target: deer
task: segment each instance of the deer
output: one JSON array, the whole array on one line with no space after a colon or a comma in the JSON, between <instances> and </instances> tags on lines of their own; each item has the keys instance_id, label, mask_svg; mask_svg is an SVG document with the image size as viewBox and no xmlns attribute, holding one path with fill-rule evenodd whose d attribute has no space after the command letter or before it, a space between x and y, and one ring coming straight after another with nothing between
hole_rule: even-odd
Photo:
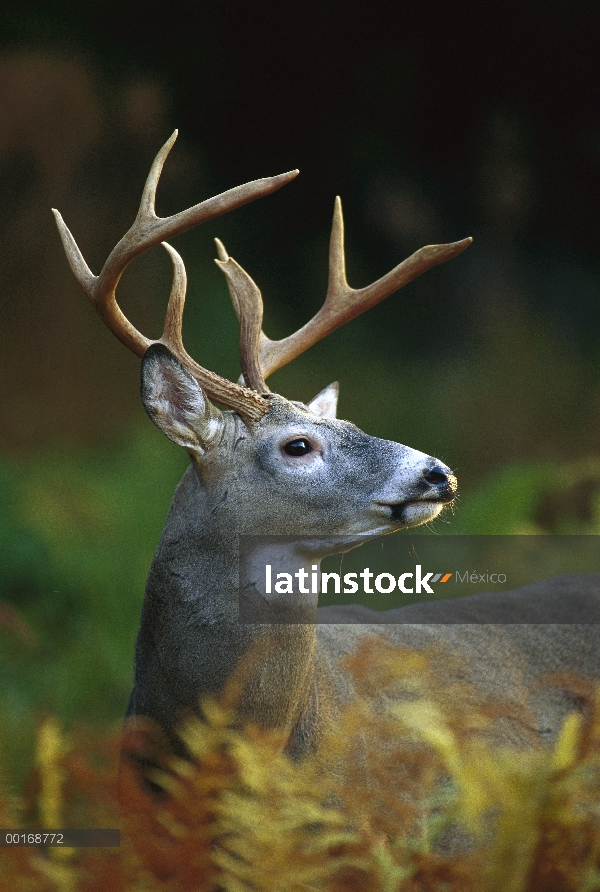
<instances>
[{"instance_id":1,"label":"deer","mask_svg":"<svg viewBox=\"0 0 600 892\"><path fill-rule=\"evenodd\" d=\"M246 581L264 601L264 540L274 536L277 543L268 553L274 572L302 568L310 575L325 555L349 550L367 540L419 526L436 518L457 496L457 480L450 468L438 459L401 444L367 435L350 422L336 418L338 384L329 385L305 405L270 391L265 379L331 332L394 293L427 270L462 253L473 239L423 247L374 283L355 290L346 283L342 205L336 198L330 239L328 288L322 308L300 330L275 342L262 331L263 303L258 286L217 240L217 265L225 276L239 324L241 376L236 384L199 365L185 350L181 331L187 279L182 258L165 240L274 191L296 178L298 170L246 183L164 219L155 214L156 187L165 161L177 135L177 130L154 159L134 223L112 251L98 276L93 275L58 211L53 211L70 267L108 329L142 361L141 400L151 420L190 456L190 464L177 488L149 573L136 647L134 681L126 716L148 718L157 724L176 753L183 750L176 731L185 715L198 713L201 696L220 696L236 673L243 675L238 714L264 728L279 731L285 752L296 759L318 751L323 735L354 691L339 661L356 648L365 635L379 634L392 644L420 648L438 645L457 658L480 693L526 704L545 673L574 672L595 683L600 675L600 637L597 630L600 576L566 576L514 590L396 608L383 616L365 606L318 607L318 595L303 596L311 622L240 622L240 536L258 543L245 554ZM136 330L119 308L114 294L123 271L137 256L160 243L170 255L174 274L162 336L153 342ZM503 723L500 740L511 745L544 745L556 738L565 716L582 705L571 690L537 690L535 710Z\"/></svg>"}]
</instances>

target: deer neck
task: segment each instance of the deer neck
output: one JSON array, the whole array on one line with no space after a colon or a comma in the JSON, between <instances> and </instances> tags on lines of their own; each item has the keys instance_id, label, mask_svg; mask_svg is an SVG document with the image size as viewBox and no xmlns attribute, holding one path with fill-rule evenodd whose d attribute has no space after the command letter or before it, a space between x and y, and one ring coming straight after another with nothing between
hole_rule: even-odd
<instances>
[{"instance_id":1,"label":"deer neck","mask_svg":"<svg viewBox=\"0 0 600 892\"><path fill-rule=\"evenodd\" d=\"M225 482L218 492L201 482L195 467L191 465L178 486L150 572L138 643L136 662L136 689L145 684L145 690L138 690L138 712L154 717L163 727L176 725L176 714L194 709L203 694L219 695L237 689L239 715L267 728L279 729L292 735L297 725L307 722L306 711L314 709L316 631L313 622L291 622L259 623L240 620L239 528ZM319 563L290 545L267 553L259 539L256 549L245 550L244 577L261 604L270 605L265 583L265 564L271 556L272 580L282 573L295 573L302 568L309 575ZM153 691L162 689L145 681L150 663L162 670L164 684L178 709L148 703ZM316 607L317 594L301 599L304 608Z\"/></svg>"}]
</instances>

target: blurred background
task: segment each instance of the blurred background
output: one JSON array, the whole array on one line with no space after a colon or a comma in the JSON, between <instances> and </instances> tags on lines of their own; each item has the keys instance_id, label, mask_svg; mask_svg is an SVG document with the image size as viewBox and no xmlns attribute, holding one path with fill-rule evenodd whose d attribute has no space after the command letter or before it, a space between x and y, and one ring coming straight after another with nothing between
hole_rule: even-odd
<instances>
[{"instance_id":1,"label":"blurred background","mask_svg":"<svg viewBox=\"0 0 600 892\"><path fill-rule=\"evenodd\" d=\"M528 0L480 3L353 3L330 0L300 4L224 2L3 2L0 8L0 408L0 713L5 727L0 744L16 777L30 750L33 726L44 709L68 720L117 721L123 714L131 685L134 642L148 568L174 488L188 460L149 423L139 402L139 362L106 331L68 269L50 210L58 207L95 273L134 217L151 159L176 126L180 133L158 188L158 214L169 214L245 181L299 167L302 175L281 191L174 240L190 275L184 341L197 361L234 380L238 377L237 326L224 281L213 262L215 235L258 282L265 300L265 329L272 338L287 335L317 311L326 293L328 231L336 193L344 200L349 281L357 288L374 280L422 245L474 236L473 247L321 342L269 381L274 390L305 401L333 379L341 380L340 413L369 432L436 454L456 470L462 490L457 509L434 525L434 533L600 533L600 76L597 51L600 7L584 0ZM169 258L157 247L126 272L119 294L126 313L148 336L159 336L170 280Z\"/></svg>"}]
</instances>

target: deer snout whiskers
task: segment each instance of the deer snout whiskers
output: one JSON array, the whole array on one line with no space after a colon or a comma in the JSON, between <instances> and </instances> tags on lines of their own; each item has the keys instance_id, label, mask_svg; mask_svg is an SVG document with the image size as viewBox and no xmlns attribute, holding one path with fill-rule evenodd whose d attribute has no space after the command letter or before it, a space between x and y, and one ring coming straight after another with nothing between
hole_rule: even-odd
<instances>
[{"instance_id":1,"label":"deer snout whiskers","mask_svg":"<svg viewBox=\"0 0 600 892\"><path fill-rule=\"evenodd\" d=\"M437 461L432 467L423 472L423 480L427 486L427 493L433 490L433 497L436 501L447 503L453 501L456 495L458 486L457 478L448 467ZM424 495L425 500L431 497L428 495Z\"/></svg>"},{"instance_id":2,"label":"deer snout whiskers","mask_svg":"<svg viewBox=\"0 0 600 892\"><path fill-rule=\"evenodd\" d=\"M440 514L445 505L453 501L457 492L457 479L448 467L436 459L428 458L425 462L422 456L420 461L407 476L405 468L390 481L391 485L374 499L374 504L384 511L388 518L393 524L408 527L419 525L428 522Z\"/></svg>"}]
</instances>

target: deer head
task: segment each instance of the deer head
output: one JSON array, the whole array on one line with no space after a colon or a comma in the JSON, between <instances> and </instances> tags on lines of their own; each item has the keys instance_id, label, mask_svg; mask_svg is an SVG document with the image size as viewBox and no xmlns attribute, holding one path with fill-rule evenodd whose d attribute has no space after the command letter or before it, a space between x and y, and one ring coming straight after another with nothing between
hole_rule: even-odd
<instances>
[{"instance_id":1,"label":"deer head","mask_svg":"<svg viewBox=\"0 0 600 892\"><path fill-rule=\"evenodd\" d=\"M182 342L182 321L187 279L182 258L164 239L276 190L293 179L298 171L247 183L165 219L155 215L155 194L163 164L177 136L177 130L155 157L135 222L110 255L98 277L92 274L58 211L53 210L71 268L108 328L134 353L143 357L142 400L151 418L172 440L186 448L205 485L215 479L233 501L226 469L235 467L236 478L248 501L236 508L241 529L264 530L269 519L272 531L295 532L294 515L315 531L380 534L396 527L414 525L432 519L455 494L457 483L447 467L415 450L366 436L350 423L336 420L337 384L330 385L305 407L268 391L266 378L338 327L390 295L428 269L459 254L472 242L470 238L451 244L424 247L373 284L357 290L348 286L345 270L343 218L340 198L336 198L330 244L329 281L325 302L317 314L298 331L279 341L271 341L262 330L263 305L260 291L248 274L229 255L217 239L218 265L225 275L240 327L240 355L242 370L241 383L233 383L197 364L187 353ZM123 271L135 257L160 242L171 256L174 274L163 334L159 340L150 341L130 324L116 302L115 291ZM349 494L344 510L322 510L335 491ZM356 481L366 477L371 485L368 512ZM226 405L232 412L221 412L209 400Z\"/></svg>"}]
</instances>

